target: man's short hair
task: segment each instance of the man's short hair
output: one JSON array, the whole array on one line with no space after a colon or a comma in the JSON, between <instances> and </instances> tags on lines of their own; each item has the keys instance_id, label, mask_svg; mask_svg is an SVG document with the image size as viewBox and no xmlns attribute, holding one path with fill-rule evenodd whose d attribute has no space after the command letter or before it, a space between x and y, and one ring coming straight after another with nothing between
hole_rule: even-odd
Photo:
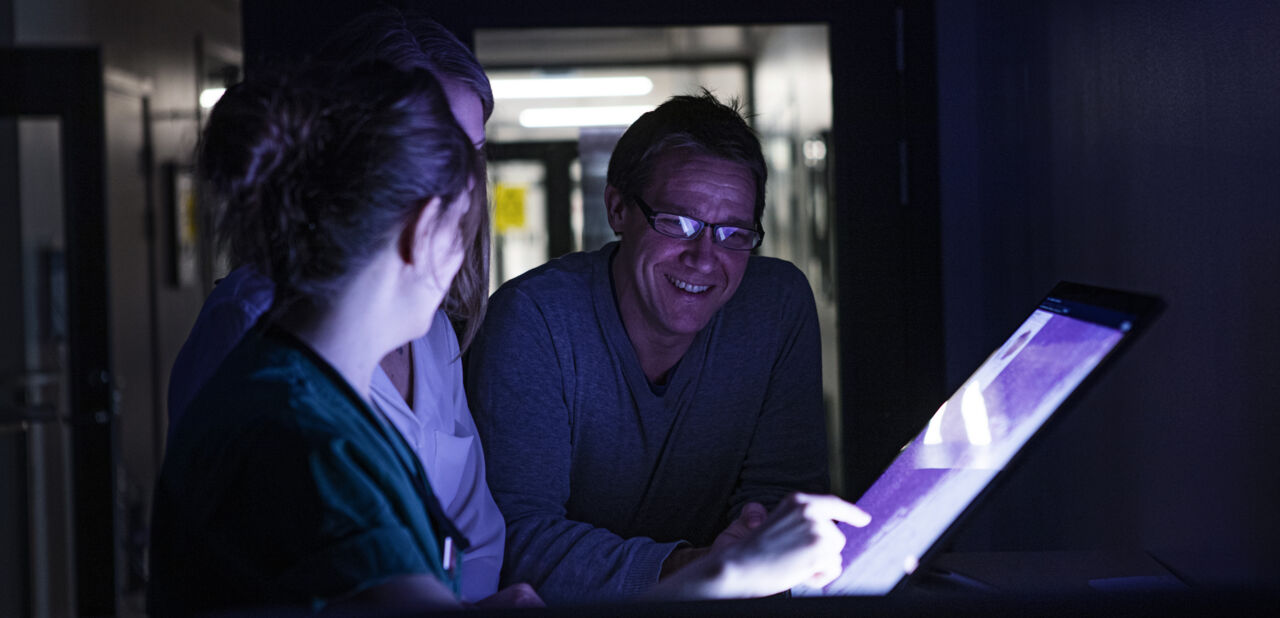
<instances>
[{"instance_id":1,"label":"man's short hair","mask_svg":"<svg viewBox=\"0 0 1280 618\"><path fill-rule=\"evenodd\" d=\"M608 183L625 196L639 196L650 183L655 162L660 155L670 150L682 148L696 149L706 154L741 164L749 169L756 183L754 213L757 224L763 215L767 171L758 137L744 119L738 99L731 99L726 105L705 89L698 95L683 95L672 97L655 109L644 114L629 127L615 146L609 163L607 175Z\"/></svg>"}]
</instances>

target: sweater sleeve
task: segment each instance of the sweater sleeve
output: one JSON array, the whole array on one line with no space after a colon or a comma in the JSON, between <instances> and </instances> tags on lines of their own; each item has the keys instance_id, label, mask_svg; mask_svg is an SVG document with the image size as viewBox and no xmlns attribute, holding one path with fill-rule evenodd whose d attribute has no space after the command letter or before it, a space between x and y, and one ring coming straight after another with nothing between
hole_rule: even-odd
<instances>
[{"instance_id":1,"label":"sweater sleeve","mask_svg":"<svg viewBox=\"0 0 1280 618\"><path fill-rule=\"evenodd\" d=\"M610 531L567 518L573 456L571 398L567 385L574 371L572 355L559 351L552 323L535 302L517 288L507 288L495 293L483 328L470 351L467 376L469 398L485 450L490 488L507 522L507 538L502 585L528 581L548 603L616 599L638 594L657 582L662 563L677 543L659 543L644 537L624 539Z\"/></svg>"},{"instance_id":2,"label":"sweater sleeve","mask_svg":"<svg viewBox=\"0 0 1280 618\"><path fill-rule=\"evenodd\" d=\"M779 271L778 288L786 292L776 296L774 332L778 338L777 353L768 369L768 384L736 488L730 500L730 518L735 517L746 502L759 502L770 508L792 492L824 493L829 491L826 420L822 396L821 344L814 297L804 275L789 263Z\"/></svg>"}]
</instances>

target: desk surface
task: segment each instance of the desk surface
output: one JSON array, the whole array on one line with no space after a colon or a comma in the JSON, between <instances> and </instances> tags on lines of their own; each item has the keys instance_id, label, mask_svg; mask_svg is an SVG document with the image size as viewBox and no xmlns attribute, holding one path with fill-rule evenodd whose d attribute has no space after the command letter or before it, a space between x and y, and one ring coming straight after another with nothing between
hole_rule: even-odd
<instances>
[{"instance_id":1,"label":"desk surface","mask_svg":"<svg viewBox=\"0 0 1280 618\"><path fill-rule=\"evenodd\" d=\"M1239 616L1274 615L1280 610L1280 594L1273 592L1181 592L1133 593L1128 592L1064 595L1022 595L966 593L896 594L885 597L774 598L746 600L596 605L493 612L469 612L464 616L523 616L529 618L547 616L583 616L616 618L667 617L701 617L752 618L758 616L848 617L853 616L920 616L935 615L958 616L1061 616L1075 618L1082 616L1197 616L1214 615Z\"/></svg>"},{"instance_id":2,"label":"desk surface","mask_svg":"<svg viewBox=\"0 0 1280 618\"><path fill-rule=\"evenodd\" d=\"M1126 551L973 552L942 554L930 563L928 573L922 573L917 586L963 589L968 587L978 591L1018 594L1073 594L1099 592L1168 592L1189 589L1186 584L1157 560L1142 550Z\"/></svg>"}]
</instances>

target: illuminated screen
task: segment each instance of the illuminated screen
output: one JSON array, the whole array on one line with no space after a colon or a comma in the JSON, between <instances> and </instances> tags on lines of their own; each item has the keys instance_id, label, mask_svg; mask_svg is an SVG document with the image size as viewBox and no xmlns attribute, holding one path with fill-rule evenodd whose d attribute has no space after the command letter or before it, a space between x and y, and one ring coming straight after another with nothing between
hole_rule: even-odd
<instances>
[{"instance_id":1,"label":"illuminated screen","mask_svg":"<svg viewBox=\"0 0 1280 618\"><path fill-rule=\"evenodd\" d=\"M943 405L857 503L873 517L867 528L842 527L847 537L842 576L825 588L792 591L802 595L885 595L916 568L924 554L1133 326L1128 316L1089 306L1077 305L1049 297L1015 332Z\"/></svg>"}]
</instances>

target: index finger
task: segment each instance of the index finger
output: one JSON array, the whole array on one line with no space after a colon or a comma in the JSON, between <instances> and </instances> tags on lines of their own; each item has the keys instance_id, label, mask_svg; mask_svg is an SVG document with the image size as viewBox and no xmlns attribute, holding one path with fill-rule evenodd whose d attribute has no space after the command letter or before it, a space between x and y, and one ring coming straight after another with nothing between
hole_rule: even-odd
<instances>
[{"instance_id":1,"label":"index finger","mask_svg":"<svg viewBox=\"0 0 1280 618\"><path fill-rule=\"evenodd\" d=\"M815 514L856 527L863 527L871 523L871 516L860 508L835 496L827 495L807 495L802 499L816 509Z\"/></svg>"}]
</instances>

